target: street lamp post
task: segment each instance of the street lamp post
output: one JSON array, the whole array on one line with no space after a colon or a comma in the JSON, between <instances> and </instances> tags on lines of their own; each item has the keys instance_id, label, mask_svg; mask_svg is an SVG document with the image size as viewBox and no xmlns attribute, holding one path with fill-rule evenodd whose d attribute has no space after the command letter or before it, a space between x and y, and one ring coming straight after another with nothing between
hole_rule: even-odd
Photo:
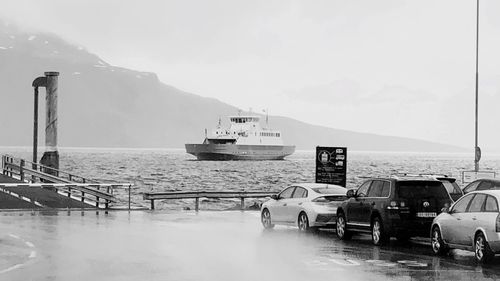
<instances>
[{"instance_id":1,"label":"street lamp post","mask_svg":"<svg viewBox=\"0 0 500 281\"><path fill-rule=\"evenodd\" d=\"M479 0L477 0L477 4L476 25L476 65L475 88L475 159L474 163L475 168L475 172L479 172L479 163L481 156L481 151L478 145L478 52L479 30Z\"/></svg>"}]
</instances>

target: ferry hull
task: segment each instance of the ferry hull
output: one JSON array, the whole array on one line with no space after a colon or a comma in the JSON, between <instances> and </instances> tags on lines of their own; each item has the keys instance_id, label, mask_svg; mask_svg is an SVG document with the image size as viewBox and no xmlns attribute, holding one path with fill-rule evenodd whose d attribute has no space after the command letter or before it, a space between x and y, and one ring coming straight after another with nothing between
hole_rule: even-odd
<instances>
[{"instance_id":1,"label":"ferry hull","mask_svg":"<svg viewBox=\"0 0 500 281\"><path fill-rule=\"evenodd\" d=\"M271 145L247 145L225 144L185 144L186 152L195 156L200 160L282 160L287 156L293 154L295 150L295 146Z\"/></svg>"}]
</instances>

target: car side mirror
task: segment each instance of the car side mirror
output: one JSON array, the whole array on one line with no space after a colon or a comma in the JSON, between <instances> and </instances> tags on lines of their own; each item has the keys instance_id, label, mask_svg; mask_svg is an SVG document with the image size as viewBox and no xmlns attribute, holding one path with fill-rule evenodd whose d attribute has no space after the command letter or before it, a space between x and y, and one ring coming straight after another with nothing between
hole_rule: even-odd
<instances>
[{"instance_id":1,"label":"car side mirror","mask_svg":"<svg viewBox=\"0 0 500 281\"><path fill-rule=\"evenodd\" d=\"M354 190L351 189L347 191L346 194L347 198L350 198L355 197L355 193Z\"/></svg>"},{"instance_id":2,"label":"car side mirror","mask_svg":"<svg viewBox=\"0 0 500 281\"><path fill-rule=\"evenodd\" d=\"M279 195L277 194L273 194L272 196L271 194L271 198L275 200L279 200Z\"/></svg>"}]
</instances>

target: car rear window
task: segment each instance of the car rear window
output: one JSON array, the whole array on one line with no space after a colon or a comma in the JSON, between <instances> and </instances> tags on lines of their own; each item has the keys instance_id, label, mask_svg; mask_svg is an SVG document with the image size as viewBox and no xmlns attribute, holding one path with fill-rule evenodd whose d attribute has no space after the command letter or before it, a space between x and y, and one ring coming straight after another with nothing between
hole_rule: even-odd
<instances>
[{"instance_id":1,"label":"car rear window","mask_svg":"<svg viewBox=\"0 0 500 281\"><path fill-rule=\"evenodd\" d=\"M326 188L312 188L312 190L318 193L322 194L326 194L339 193L339 191L337 190ZM344 190L347 191L347 190L348 189ZM345 195L345 192L344 193Z\"/></svg>"},{"instance_id":2,"label":"car rear window","mask_svg":"<svg viewBox=\"0 0 500 281\"><path fill-rule=\"evenodd\" d=\"M422 198L427 198L430 196L442 199L449 199L449 195L441 182L435 181L437 182L423 181L410 181L406 182L399 182L398 185L397 191L399 198L407 199Z\"/></svg>"}]
</instances>

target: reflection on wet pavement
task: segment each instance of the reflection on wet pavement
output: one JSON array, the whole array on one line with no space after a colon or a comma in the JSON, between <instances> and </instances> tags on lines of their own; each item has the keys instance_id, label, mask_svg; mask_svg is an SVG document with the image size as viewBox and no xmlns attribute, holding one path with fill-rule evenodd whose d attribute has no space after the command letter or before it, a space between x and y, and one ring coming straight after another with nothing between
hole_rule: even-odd
<instances>
[{"instance_id":1,"label":"reflection on wet pavement","mask_svg":"<svg viewBox=\"0 0 500 281\"><path fill-rule=\"evenodd\" d=\"M500 279L500 256L492 264L484 266L475 264L472 253L464 251L452 251L451 255L443 258L432 255L430 247L423 243L400 244L393 240L386 246L378 247L372 246L369 236L356 236L350 241L338 241L333 231L323 231L311 234L302 234L292 227L277 227L271 231L262 229L258 212L174 212L122 212L70 211L72 212L0 213L0 280L233 280L459 280Z\"/></svg>"}]
</instances>

